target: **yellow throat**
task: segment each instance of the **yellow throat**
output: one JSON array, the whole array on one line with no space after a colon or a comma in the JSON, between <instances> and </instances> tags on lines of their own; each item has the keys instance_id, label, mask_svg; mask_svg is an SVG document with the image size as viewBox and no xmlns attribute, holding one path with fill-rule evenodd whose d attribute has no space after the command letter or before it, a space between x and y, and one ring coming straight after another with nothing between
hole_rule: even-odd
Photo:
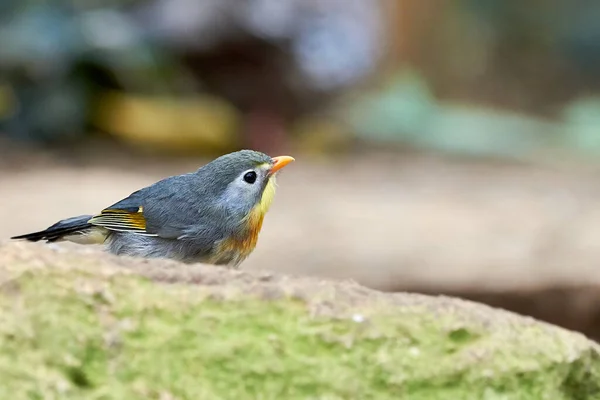
<instances>
[{"instance_id":1,"label":"yellow throat","mask_svg":"<svg viewBox=\"0 0 600 400\"><path fill-rule=\"evenodd\" d=\"M260 210L259 212L264 216L268 211L272 203L276 190L275 176L270 177L263 191L261 199L256 207Z\"/></svg>"}]
</instances>

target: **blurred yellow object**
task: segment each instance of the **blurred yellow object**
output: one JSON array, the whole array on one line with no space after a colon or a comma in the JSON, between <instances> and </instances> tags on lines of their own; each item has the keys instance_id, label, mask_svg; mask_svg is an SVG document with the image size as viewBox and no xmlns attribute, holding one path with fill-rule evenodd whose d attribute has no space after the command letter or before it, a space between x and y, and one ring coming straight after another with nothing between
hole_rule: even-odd
<instances>
[{"instance_id":1,"label":"blurred yellow object","mask_svg":"<svg viewBox=\"0 0 600 400\"><path fill-rule=\"evenodd\" d=\"M95 126L137 146L169 152L186 153L206 153L227 151L238 146L240 141L239 134L240 117L233 107L221 99L205 95L189 98L180 98L145 96L114 92L110 92L101 96L98 108L92 119Z\"/></svg>"},{"instance_id":2,"label":"blurred yellow object","mask_svg":"<svg viewBox=\"0 0 600 400\"><path fill-rule=\"evenodd\" d=\"M345 151L352 142L353 137L341 124L337 123L333 120L321 117L312 117L303 119L296 123L293 129L296 138L295 147L301 152L315 155Z\"/></svg>"},{"instance_id":3,"label":"blurred yellow object","mask_svg":"<svg viewBox=\"0 0 600 400\"><path fill-rule=\"evenodd\" d=\"M9 85L4 85L0 84L0 119L4 119L9 117L15 113L17 108L17 102L14 93L12 89Z\"/></svg>"}]
</instances>

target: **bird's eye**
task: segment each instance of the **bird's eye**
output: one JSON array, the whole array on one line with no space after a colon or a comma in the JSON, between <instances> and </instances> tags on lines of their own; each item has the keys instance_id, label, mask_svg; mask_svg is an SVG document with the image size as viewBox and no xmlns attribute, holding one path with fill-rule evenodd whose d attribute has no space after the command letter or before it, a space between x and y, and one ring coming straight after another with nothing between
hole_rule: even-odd
<instances>
[{"instance_id":1,"label":"bird's eye","mask_svg":"<svg viewBox=\"0 0 600 400\"><path fill-rule=\"evenodd\" d=\"M243 175L243 177L244 181L250 184L252 184L256 182L257 176L256 172L252 171L250 171Z\"/></svg>"}]
</instances>

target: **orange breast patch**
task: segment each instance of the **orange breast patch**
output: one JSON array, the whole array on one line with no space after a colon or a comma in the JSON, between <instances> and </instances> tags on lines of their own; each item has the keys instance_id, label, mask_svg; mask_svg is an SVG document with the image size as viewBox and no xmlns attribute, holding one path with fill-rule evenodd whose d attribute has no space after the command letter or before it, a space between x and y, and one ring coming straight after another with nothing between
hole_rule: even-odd
<instances>
[{"instance_id":1,"label":"orange breast patch","mask_svg":"<svg viewBox=\"0 0 600 400\"><path fill-rule=\"evenodd\" d=\"M259 234L263 224L264 216L259 207L255 207L248 215L245 220L245 227L244 232L236 236L228 238L221 243L216 251L214 258L219 259L226 254L235 254L235 257L243 259L249 256L255 248L257 243Z\"/></svg>"}]
</instances>

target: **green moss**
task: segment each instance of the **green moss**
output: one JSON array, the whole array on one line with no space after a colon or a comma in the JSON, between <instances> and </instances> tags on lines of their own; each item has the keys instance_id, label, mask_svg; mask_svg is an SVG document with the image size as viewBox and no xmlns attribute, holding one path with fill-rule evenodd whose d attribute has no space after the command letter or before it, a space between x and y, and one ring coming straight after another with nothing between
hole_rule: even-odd
<instances>
[{"instance_id":1,"label":"green moss","mask_svg":"<svg viewBox=\"0 0 600 400\"><path fill-rule=\"evenodd\" d=\"M579 336L533 324L499 329L482 321L470 321L455 310L432 311L425 306L394 307L384 304L348 308L350 312L314 315L305 302L285 298L267 301L239 293L218 301L208 288L177 284L157 284L140 277L120 274L102 275L72 270L58 269L23 273L0 290L0 399L195 399L440 399L445 400L600 399L600 362L597 351ZM354 312L362 313L364 320L352 318Z\"/></svg>"}]
</instances>

